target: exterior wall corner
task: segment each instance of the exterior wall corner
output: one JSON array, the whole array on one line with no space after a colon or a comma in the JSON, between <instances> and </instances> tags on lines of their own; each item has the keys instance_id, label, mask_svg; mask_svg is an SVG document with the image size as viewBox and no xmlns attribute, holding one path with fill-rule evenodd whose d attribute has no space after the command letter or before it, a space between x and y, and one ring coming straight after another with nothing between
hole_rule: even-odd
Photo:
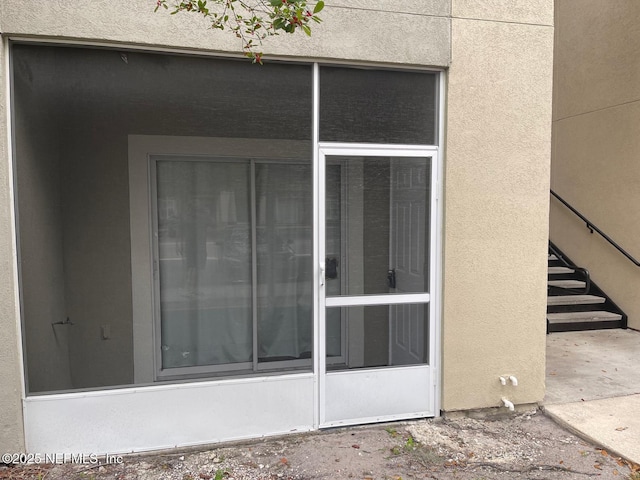
<instances>
[{"instance_id":1,"label":"exterior wall corner","mask_svg":"<svg viewBox=\"0 0 640 480\"><path fill-rule=\"evenodd\" d=\"M462 18L453 18L452 23L452 65L449 71L445 170L443 344L443 410L450 411L500 406L503 395L516 404L538 403L544 397L546 285L550 158L553 26ZM506 374L519 378L518 388L501 386L498 377Z\"/></svg>"},{"instance_id":2,"label":"exterior wall corner","mask_svg":"<svg viewBox=\"0 0 640 480\"><path fill-rule=\"evenodd\" d=\"M0 70L3 74L0 78L0 280L0 340L0 423L0 452L24 452L25 446L22 413L22 376L20 340L17 301L16 265L12 195L11 157L8 142L8 108L9 100L7 96L8 88L7 83L9 77L5 67L9 64L6 57L6 39L3 39L0 52Z\"/></svg>"}]
</instances>

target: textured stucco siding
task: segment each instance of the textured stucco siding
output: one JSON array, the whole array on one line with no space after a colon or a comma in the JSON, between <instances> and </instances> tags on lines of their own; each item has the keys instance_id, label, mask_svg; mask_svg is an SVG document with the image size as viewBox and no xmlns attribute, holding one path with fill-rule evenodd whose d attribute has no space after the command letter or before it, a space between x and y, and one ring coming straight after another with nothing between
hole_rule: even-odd
<instances>
[{"instance_id":1,"label":"textured stucco siding","mask_svg":"<svg viewBox=\"0 0 640 480\"><path fill-rule=\"evenodd\" d=\"M553 189L636 258L640 260L640 187L640 167L638 160L640 149L640 35L640 3L630 0L614 2L564 0L557 3L554 90L553 152L551 177ZM576 264L588 268L592 279L629 315L629 327L640 330L640 303L637 298L640 287L640 270L597 234L591 235L583 222L557 201L551 200L550 237Z\"/></svg>"},{"instance_id":2,"label":"textured stucco siding","mask_svg":"<svg viewBox=\"0 0 640 480\"><path fill-rule=\"evenodd\" d=\"M7 105L6 96L7 86L5 49L0 50L0 109L0 171L0 333L0 395L0 452L24 452L24 441L21 400L22 396L22 368L19 347L19 322L17 312L17 292L14 233L13 226L12 179L7 138Z\"/></svg>"},{"instance_id":3,"label":"textured stucco siding","mask_svg":"<svg viewBox=\"0 0 640 480\"><path fill-rule=\"evenodd\" d=\"M449 61L450 33L449 0L431 0L423 3L418 0L411 1L399 11L390 9L388 0L361 0L354 2L334 1L328 1L322 15L323 25L314 25L311 38L297 33L295 37L284 35L265 41L264 52L269 55L289 57L435 66L447 66ZM45 2L33 0L3 0L0 4L0 31L6 35L38 36L167 48L190 49L215 52L236 53L242 46L233 35L207 29L206 20L191 14L170 15L162 9L154 13L155 2L151 0L136 0L120 3L90 0L53 0Z\"/></svg>"},{"instance_id":4,"label":"textured stucco siding","mask_svg":"<svg viewBox=\"0 0 640 480\"><path fill-rule=\"evenodd\" d=\"M527 11L519 18L508 2L492 2L493 9L480 9L475 2L454 1L452 11L452 61L449 73L445 178L443 339L443 407L444 411L499 406L503 395L518 404L542 401L544 393L546 280L546 246L548 230L548 201L551 118L553 25L551 1L527 2L536 5L534 18ZM498 377L505 374L514 375L521 381L518 387L501 386Z\"/></svg>"}]
</instances>

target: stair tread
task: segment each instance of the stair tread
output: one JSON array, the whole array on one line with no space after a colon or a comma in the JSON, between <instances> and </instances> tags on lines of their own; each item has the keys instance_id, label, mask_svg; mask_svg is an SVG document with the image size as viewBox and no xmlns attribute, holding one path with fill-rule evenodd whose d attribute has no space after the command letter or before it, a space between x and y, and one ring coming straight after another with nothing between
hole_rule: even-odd
<instances>
[{"instance_id":1,"label":"stair tread","mask_svg":"<svg viewBox=\"0 0 640 480\"><path fill-rule=\"evenodd\" d=\"M565 288L585 288L585 282L577 280L550 280L547 285L551 286Z\"/></svg>"},{"instance_id":2,"label":"stair tread","mask_svg":"<svg viewBox=\"0 0 640 480\"><path fill-rule=\"evenodd\" d=\"M587 312L572 312L552 313L548 313L547 316L548 321L552 324L556 323L575 322L587 322L610 321L622 320L622 315L613 312L605 311L589 311Z\"/></svg>"},{"instance_id":3,"label":"stair tread","mask_svg":"<svg viewBox=\"0 0 640 480\"><path fill-rule=\"evenodd\" d=\"M548 273L551 274L560 274L571 273L575 272L575 270L569 267L557 266L553 267L552 265L552 267L548 267Z\"/></svg>"},{"instance_id":4,"label":"stair tread","mask_svg":"<svg viewBox=\"0 0 640 480\"><path fill-rule=\"evenodd\" d=\"M558 260L557 256L554 254L549 254L548 256L548 260L551 261L553 261Z\"/></svg>"},{"instance_id":5,"label":"stair tread","mask_svg":"<svg viewBox=\"0 0 640 480\"><path fill-rule=\"evenodd\" d=\"M557 296L549 296L548 299L547 304L551 306L564 305L594 304L604 303L607 300L603 297L594 295L559 295Z\"/></svg>"}]
</instances>

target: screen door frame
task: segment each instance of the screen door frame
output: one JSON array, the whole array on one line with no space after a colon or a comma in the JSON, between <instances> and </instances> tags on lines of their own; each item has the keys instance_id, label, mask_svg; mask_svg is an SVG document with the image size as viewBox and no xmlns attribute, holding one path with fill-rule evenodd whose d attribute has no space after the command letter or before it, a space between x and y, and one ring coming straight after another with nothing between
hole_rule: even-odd
<instances>
[{"instance_id":1,"label":"screen door frame","mask_svg":"<svg viewBox=\"0 0 640 480\"><path fill-rule=\"evenodd\" d=\"M439 294L437 237L438 233L438 148L425 146L319 143L317 169L317 222L318 310L318 346L317 351L319 391L319 428L433 416L438 415L437 388L437 374L439 349L437 345L438 303ZM427 230L429 277L428 281L429 291L421 293L327 296L325 275L326 233L325 224L326 180L325 176L328 156L351 157L385 157L430 158L429 212ZM428 309L428 321L426 326L428 339L428 356L426 364L403 366L361 368L352 370L328 371L326 357L326 307L334 307L413 304L425 304Z\"/></svg>"}]
</instances>

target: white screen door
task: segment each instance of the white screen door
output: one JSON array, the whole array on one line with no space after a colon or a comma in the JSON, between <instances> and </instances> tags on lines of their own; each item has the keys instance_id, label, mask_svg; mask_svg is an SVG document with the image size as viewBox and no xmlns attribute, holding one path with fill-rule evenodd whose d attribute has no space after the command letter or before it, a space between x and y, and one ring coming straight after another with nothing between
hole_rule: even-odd
<instances>
[{"instance_id":1,"label":"white screen door","mask_svg":"<svg viewBox=\"0 0 640 480\"><path fill-rule=\"evenodd\" d=\"M324 427L435 415L434 338L434 309L431 287L435 281L434 268L436 150L391 146L321 145L319 159L319 209L320 319L320 426Z\"/></svg>"}]
</instances>

